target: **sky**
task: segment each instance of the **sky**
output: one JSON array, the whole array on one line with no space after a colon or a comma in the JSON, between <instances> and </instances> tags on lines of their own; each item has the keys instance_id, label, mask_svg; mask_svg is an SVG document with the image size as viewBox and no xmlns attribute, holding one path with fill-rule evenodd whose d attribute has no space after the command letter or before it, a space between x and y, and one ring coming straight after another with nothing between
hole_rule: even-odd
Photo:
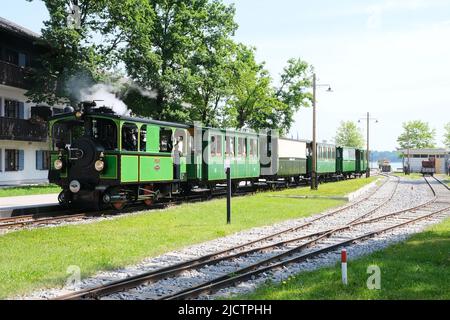
<instances>
[{"instance_id":1,"label":"sky","mask_svg":"<svg viewBox=\"0 0 450 320\"><path fill-rule=\"evenodd\" d=\"M370 138L372 150L393 150L398 146L396 141L402 130L402 122L420 119L427 121L437 132L436 138L438 146L442 145L443 127L450 119L450 0L318 0L314 1L298 0L223 0L227 3L234 3L236 8L236 20L239 25L235 40L256 47L258 61L265 63L276 83L288 59L294 57L299 57L313 65L321 84L331 84L333 92L328 94L325 87L319 88L317 96L318 128L318 140L332 142L340 121L363 119L359 125L362 132L366 133L365 119L367 111L371 114ZM36 0L30 3L24 0L0 0L1 16L39 33L48 14L42 1ZM295 123L290 134L294 137L312 139L312 109L302 109L296 114Z\"/></svg>"}]
</instances>

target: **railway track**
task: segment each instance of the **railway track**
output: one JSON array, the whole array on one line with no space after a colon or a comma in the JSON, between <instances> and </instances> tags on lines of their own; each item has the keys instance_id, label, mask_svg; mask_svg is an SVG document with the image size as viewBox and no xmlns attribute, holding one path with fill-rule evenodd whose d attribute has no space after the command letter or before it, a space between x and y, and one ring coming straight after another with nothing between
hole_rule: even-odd
<instances>
[{"instance_id":1,"label":"railway track","mask_svg":"<svg viewBox=\"0 0 450 320\"><path fill-rule=\"evenodd\" d=\"M389 177L383 183L375 188L370 194L356 202L325 214L317 217L301 225L272 234L262 238L194 259L175 264L167 267L130 277L103 285L86 289L56 298L61 300L72 299L93 299L134 288L144 283L156 282L163 279L179 275L186 271L197 269L248 256L253 254L262 252L273 251L275 255L270 258L276 260L285 256L289 256L299 250L298 242L306 242L310 245L339 231L343 231L351 226L362 225L368 223L363 219L371 216L392 199L396 192L400 179L397 177ZM299 234L295 233L314 225L314 223L330 217L339 215L338 219L343 219L343 213L351 209L357 209L361 203L369 201L389 181L393 182L392 190L390 190L389 195L382 201L376 200L373 208L368 210L354 219L347 220L345 226L338 229L324 229L313 232ZM227 275L210 281L222 281L230 277L230 274L234 275L236 271L234 271ZM291 238L280 241L276 241L278 236L292 234ZM283 253L275 254L281 246L283 249ZM209 282L201 286L211 286L213 282ZM264 260L259 263L268 263L268 261ZM238 270L241 274L244 270ZM166 296L168 299L173 297ZM179 298L175 296L172 298Z\"/></svg>"},{"instance_id":2,"label":"railway track","mask_svg":"<svg viewBox=\"0 0 450 320\"><path fill-rule=\"evenodd\" d=\"M84 213L77 211L68 214L68 211L64 211L60 213L52 213L52 215L45 214L23 215L12 217L0 218L0 230L14 229L15 230L26 227L49 225L64 222L78 221L79 220L103 217L124 215L128 213L143 210L149 210L162 209L167 207L181 204L187 201L192 202L197 202L209 200L213 198L221 198L226 196L225 191L221 192L220 190L214 193L193 194L180 198L175 198L154 204L150 206L145 206L141 204L133 205L119 212L112 209ZM244 196L253 193L255 190L246 190L234 194L233 197ZM370 197L370 196L357 202L353 203L349 207L355 206ZM379 188L373 192L374 194ZM345 210L346 208L340 210Z\"/></svg>"}]
</instances>

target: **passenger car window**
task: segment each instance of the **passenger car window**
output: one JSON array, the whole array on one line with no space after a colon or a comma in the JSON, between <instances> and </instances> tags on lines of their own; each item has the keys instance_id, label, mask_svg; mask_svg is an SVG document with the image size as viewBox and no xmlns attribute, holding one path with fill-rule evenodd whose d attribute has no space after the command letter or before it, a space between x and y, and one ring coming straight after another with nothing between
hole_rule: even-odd
<instances>
[{"instance_id":1,"label":"passenger car window","mask_svg":"<svg viewBox=\"0 0 450 320\"><path fill-rule=\"evenodd\" d=\"M234 137L226 136L226 156L229 157L234 157Z\"/></svg>"},{"instance_id":2,"label":"passenger car window","mask_svg":"<svg viewBox=\"0 0 450 320\"><path fill-rule=\"evenodd\" d=\"M174 149L175 151L182 155L186 154L187 144L186 137L186 133L184 130L178 129L175 133L175 139L174 144L175 142Z\"/></svg>"},{"instance_id":3,"label":"passenger car window","mask_svg":"<svg viewBox=\"0 0 450 320\"><path fill-rule=\"evenodd\" d=\"M173 148L172 134L172 130L168 129L161 128L160 131L160 152L172 152Z\"/></svg>"},{"instance_id":4,"label":"passenger car window","mask_svg":"<svg viewBox=\"0 0 450 320\"><path fill-rule=\"evenodd\" d=\"M132 123L124 123L122 127L122 150L127 151L138 151L138 129L136 124Z\"/></svg>"},{"instance_id":5,"label":"passenger car window","mask_svg":"<svg viewBox=\"0 0 450 320\"><path fill-rule=\"evenodd\" d=\"M140 129L140 151L142 152L146 152L147 150L147 125L142 125Z\"/></svg>"}]
</instances>

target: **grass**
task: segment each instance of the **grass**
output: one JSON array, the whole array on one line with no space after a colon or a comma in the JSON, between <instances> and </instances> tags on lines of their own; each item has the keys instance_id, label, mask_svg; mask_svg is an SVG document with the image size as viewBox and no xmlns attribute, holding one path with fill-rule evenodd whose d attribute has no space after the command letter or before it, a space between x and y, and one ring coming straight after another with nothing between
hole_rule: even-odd
<instances>
[{"instance_id":1,"label":"grass","mask_svg":"<svg viewBox=\"0 0 450 320\"><path fill-rule=\"evenodd\" d=\"M66 270L70 265L80 266L83 278L100 270L108 270L118 268L128 264L136 263L146 257L153 256L192 244L224 236L242 230L258 226L267 225L283 220L308 216L342 204L340 200L289 199L268 197L266 192L254 195L236 198L232 200L232 225L226 225L226 203L224 198L202 203L185 204L165 210L154 211L150 213L124 217L118 219L88 224L26 230L10 233L0 237L0 298L24 293L37 288L63 285L67 277ZM357 190L364 180L356 180L352 189L349 181L336 183L334 188L326 187L333 191L341 186L346 190ZM321 190L325 190L325 186L321 186Z\"/></svg>"},{"instance_id":2,"label":"grass","mask_svg":"<svg viewBox=\"0 0 450 320\"><path fill-rule=\"evenodd\" d=\"M315 191L311 191L309 187L303 188L292 189L288 189L281 191L275 194L288 195L301 195L299 196L307 195L330 196L343 196L348 194L364 186L369 183L374 181L378 179L378 177L371 177L367 179L365 178L358 179L341 181L337 183L328 183L319 185L319 189Z\"/></svg>"},{"instance_id":3,"label":"grass","mask_svg":"<svg viewBox=\"0 0 450 320\"><path fill-rule=\"evenodd\" d=\"M32 186L9 187L4 188L0 188L0 197L8 197L28 195L49 194L58 193L62 190L59 186L51 184L46 185Z\"/></svg>"},{"instance_id":4,"label":"grass","mask_svg":"<svg viewBox=\"0 0 450 320\"><path fill-rule=\"evenodd\" d=\"M239 297L239 299L280 299L284 300L325 299L381 299L385 300L400 299L450 299L450 218L442 223L414 236L405 242L393 245L384 250L373 253L365 257L355 260L351 260L351 251L349 256L348 269L349 285L345 287L341 284L340 263L336 264L336 266L299 274L279 284L267 284L257 289L254 293ZM366 283L369 276L366 269L371 265L376 265L380 267L381 273L381 290L368 290Z\"/></svg>"},{"instance_id":5,"label":"grass","mask_svg":"<svg viewBox=\"0 0 450 320\"><path fill-rule=\"evenodd\" d=\"M403 173L393 173L393 175L401 177L405 179L406 179L416 180L423 179L423 175L420 173L412 173L408 175L406 175Z\"/></svg>"}]
</instances>

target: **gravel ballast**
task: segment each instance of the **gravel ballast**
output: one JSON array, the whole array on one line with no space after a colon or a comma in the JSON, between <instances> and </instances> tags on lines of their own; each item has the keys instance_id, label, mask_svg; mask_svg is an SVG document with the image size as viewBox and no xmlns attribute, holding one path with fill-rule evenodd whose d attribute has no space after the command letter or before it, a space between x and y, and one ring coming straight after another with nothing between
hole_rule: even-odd
<instances>
[{"instance_id":1,"label":"gravel ballast","mask_svg":"<svg viewBox=\"0 0 450 320\"><path fill-rule=\"evenodd\" d=\"M61 288L37 291L26 297L17 297L21 299L45 299L52 298L75 291L96 286L120 279L169 266L184 261L196 258L252 241L277 232L301 225L316 218L328 214L325 212L320 215L305 218L289 220L269 226L239 232L235 234L143 260L141 263L110 272L101 272L72 285ZM433 199L433 194L423 180L411 180L392 178L366 201L339 213L314 222L309 226L293 232L280 235L269 240L247 247L247 249L288 240L313 233L338 227L350 222L364 214L373 211L379 204L386 203L381 207L372 213L370 217L375 217L410 208L427 202ZM221 275L226 274L299 245L301 241L272 250L257 252L231 260L227 260L215 265L208 265L196 270L185 271L179 276L143 285L133 289L104 297L104 299L156 299L194 285L203 283ZM213 299L219 297L227 297L237 294L248 293L261 284L270 281L279 282L297 273L335 264L340 258L338 251L320 255L320 257L293 264L261 275L234 287L223 289L210 296L200 296L199 299ZM443 214L432 219L424 220L413 225L402 227L347 247L349 255L354 258L382 249L394 243L405 240L411 235L420 231L431 224L439 222L447 215ZM382 228L385 222L382 221L371 225L361 225L349 231L337 234L325 241L301 253L327 245L344 238L359 235ZM365 197L377 187L372 184L357 196L354 201Z\"/></svg>"}]
</instances>

